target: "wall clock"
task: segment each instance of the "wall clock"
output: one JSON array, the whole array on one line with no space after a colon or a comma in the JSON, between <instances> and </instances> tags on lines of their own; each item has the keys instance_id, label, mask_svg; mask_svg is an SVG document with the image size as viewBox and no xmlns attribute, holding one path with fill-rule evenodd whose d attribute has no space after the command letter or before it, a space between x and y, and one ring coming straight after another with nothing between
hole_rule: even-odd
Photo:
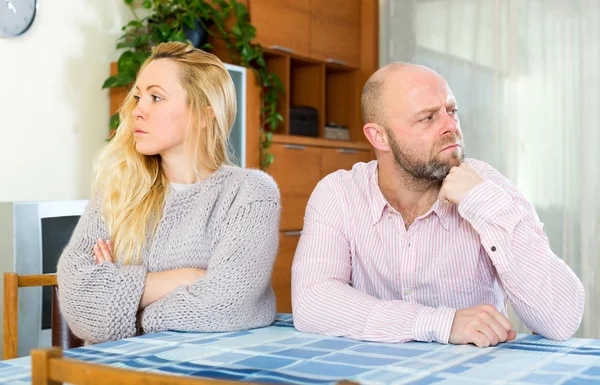
<instances>
[{"instance_id":1,"label":"wall clock","mask_svg":"<svg viewBox=\"0 0 600 385\"><path fill-rule=\"evenodd\" d=\"M37 0L0 0L0 36L5 37L15 37L21 35L29 29L33 22L36 14L37 6Z\"/></svg>"}]
</instances>

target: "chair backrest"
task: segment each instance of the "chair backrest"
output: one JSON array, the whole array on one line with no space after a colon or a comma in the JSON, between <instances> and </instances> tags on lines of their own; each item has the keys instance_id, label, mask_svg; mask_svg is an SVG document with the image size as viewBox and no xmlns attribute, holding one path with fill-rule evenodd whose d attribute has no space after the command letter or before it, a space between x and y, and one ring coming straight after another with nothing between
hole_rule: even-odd
<instances>
[{"instance_id":1,"label":"chair backrest","mask_svg":"<svg viewBox=\"0 0 600 385\"><path fill-rule=\"evenodd\" d=\"M221 380L204 379L189 377L151 373L118 368L71 359L63 358L61 348L51 348L47 349L32 349L32 385L61 385L65 383L76 385L108 384L137 385L141 384L148 385L227 385L254 384L238 381L234 382ZM337 385L359 385L354 382L342 381Z\"/></svg>"},{"instance_id":2,"label":"chair backrest","mask_svg":"<svg viewBox=\"0 0 600 385\"><path fill-rule=\"evenodd\" d=\"M53 286L52 305L52 345L61 347L66 349L76 347L83 346L83 341L75 336L68 327L66 322L60 313L58 305L58 292L57 279L55 274L30 275L20 276L15 273L4 273L4 280L3 326L3 359L10 359L17 358L18 352L18 288L25 287Z\"/></svg>"},{"instance_id":3,"label":"chair backrest","mask_svg":"<svg viewBox=\"0 0 600 385\"><path fill-rule=\"evenodd\" d=\"M32 349L32 385L61 385L65 383L75 385L104 384L139 385L137 384L152 385L224 385L231 384L240 385L240 382L236 382L159 374L118 368L71 359L63 358L61 348L51 348L47 349Z\"/></svg>"}]
</instances>

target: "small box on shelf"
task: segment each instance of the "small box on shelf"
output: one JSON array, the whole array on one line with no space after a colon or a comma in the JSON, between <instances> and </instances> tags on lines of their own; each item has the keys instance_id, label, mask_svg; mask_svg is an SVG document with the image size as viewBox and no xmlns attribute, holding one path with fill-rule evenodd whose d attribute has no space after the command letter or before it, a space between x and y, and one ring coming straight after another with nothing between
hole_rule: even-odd
<instances>
[{"instance_id":1,"label":"small box on shelf","mask_svg":"<svg viewBox=\"0 0 600 385\"><path fill-rule=\"evenodd\" d=\"M308 106L290 106L290 117L289 119L290 135L297 135L317 137L319 133L318 124L318 112L316 108Z\"/></svg>"},{"instance_id":2,"label":"small box on shelf","mask_svg":"<svg viewBox=\"0 0 600 385\"><path fill-rule=\"evenodd\" d=\"M336 140L343 140L348 141L350 140L350 136L348 127L331 122L326 124L325 129L324 135L325 139Z\"/></svg>"}]
</instances>

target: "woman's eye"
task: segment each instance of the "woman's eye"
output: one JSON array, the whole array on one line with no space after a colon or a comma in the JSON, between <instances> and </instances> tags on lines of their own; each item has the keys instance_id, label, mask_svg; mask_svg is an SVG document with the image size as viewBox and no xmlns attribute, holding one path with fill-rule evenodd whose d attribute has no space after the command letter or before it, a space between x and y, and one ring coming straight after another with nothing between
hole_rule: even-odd
<instances>
[{"instance_id":1,"label":"woman's eye","mask_svg":"<svg viewBox=\"0 0 600 385\"><path fill-rule=\"evenodd\" d=\"M136 95L137 96L133 96L134 100L135 98L136 103L138 103L140 98L140 97Z\"/></svg>"},{"instance_id":2,"label":"woman's eye","mask_svg":"<svg viewBox=\"0 0 600 385\"><path fill-rule=\"evenodd\" d=\"M162 98L158 96L154 95L152 95L152 98L154 102L157 102L162 101Z\"/></svg>"}]
</instances>

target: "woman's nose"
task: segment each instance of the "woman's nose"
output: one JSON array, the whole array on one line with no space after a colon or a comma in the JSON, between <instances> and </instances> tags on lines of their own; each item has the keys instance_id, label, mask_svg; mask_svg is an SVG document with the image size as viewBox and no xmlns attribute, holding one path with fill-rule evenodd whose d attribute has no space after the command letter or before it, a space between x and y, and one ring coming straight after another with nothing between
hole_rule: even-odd
<instances>
[{"instance_id":1,"label":"woman's nose","mask_svg":"<svg viewBox=\"0 0 600 385\"><path fill-rule=\"evenodd\" d=\"M145 117L145 113L139 103L138 104L134 109L132 113L133 113L133 117L136 119L141 118L143 119Z\"/></svg>"}]
</instances>

